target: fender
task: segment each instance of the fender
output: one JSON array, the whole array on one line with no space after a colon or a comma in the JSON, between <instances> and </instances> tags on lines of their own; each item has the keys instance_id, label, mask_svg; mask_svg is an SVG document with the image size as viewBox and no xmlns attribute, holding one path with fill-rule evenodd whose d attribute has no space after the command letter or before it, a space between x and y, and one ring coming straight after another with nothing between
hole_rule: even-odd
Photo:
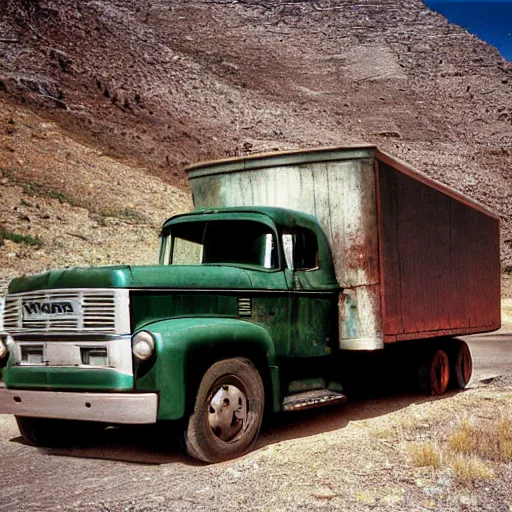
<instances>
[{"instance_id":1,"label":"fender","mask_svg":"<svg viewBox=\"0 0 512 512\"><path fill-rule=\"evenodd\" d=\"M151 332L155 337L156 360L152 368L136 380L135 388L139 390L156 389L160 394L158 419L163 420L179 419L185 416L191 395L196 392L197 380L215 360L231 357L257 355L259 360L263 362L268 370L270 391L274 411L281 410L279 376L274 344L267 330L262 326L242 320L221 318L200 318L194 317L159 321L144 326L143 330Z\"/></svg>"}]
</instances>

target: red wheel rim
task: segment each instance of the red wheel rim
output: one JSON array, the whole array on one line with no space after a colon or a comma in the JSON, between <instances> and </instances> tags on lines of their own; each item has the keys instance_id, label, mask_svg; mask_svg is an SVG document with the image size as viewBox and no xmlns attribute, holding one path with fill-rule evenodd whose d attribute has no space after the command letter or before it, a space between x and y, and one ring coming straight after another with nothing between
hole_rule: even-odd
<instances>
[{"instance_id":1,"label":"red wheel rim","mask_svg":"<svg viewBox=\"0 0 512 512\"><path fill-rule=\"evenodd\" d=\"M460 346L457 356L456 366L457 376L459 380L459 384L462 388L466 386L469 382L471 378L473 369L472 358L469 348L467 344L463 342Z\"/></svg>"},{"instance_id":2,"label":"red wheel rim","mask_svg":"<svg viewBox=\"0 0 512 512\"><path fill-rule=\"evenodd\" d=\"M432 359L430 369L431 392L434 397L445 393L448 387L450 375L449 366L449 360L447 354L442 350L437 350Z\"/></svg>"}]
</instances>

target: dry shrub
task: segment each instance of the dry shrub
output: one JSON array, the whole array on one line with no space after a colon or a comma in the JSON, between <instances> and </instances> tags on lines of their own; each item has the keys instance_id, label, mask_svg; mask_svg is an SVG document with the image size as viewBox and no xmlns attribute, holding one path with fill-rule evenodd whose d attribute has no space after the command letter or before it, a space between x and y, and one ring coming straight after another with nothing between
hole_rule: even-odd
<instances>
[{"instance_id":1,"label":"dry shrub","mask_svg":"<svg viewBox=\"0 0 512 512\"><path fill-rule=\"evenodd\" d=\"M454 455L449 458L448 463L452 470L454 477L465 484L472 484L477 480L488 480L494 477L493 470L486 465L481 459L475 456L462 455Z\"/></svg>"},{"instance_id":2,"label":"dry shrub","mask_svg":"<svg viewBox=\"0 0 512 512\"><path fill-rule=\"evenodd\" d=\"M512 421L508 418L501 418L494 420L484 420L477 423L466 419L461 422L457 428L448 439L448 444L452 451L458 454L475 455L485 459L501 462L507 462L512 461Z\"/></svg>"},{"instance_id":3,"label":"dry shrub","mask_svg":"<svg viewBox=\"0 0 512 512\"><path fill-rule=\"evenodd\" d=\"M464 485L472 485L479 480L488 480L494 477L493 463L504 463L512 461L512 420L502 415L495 419L463 419L454 429L444 442L440 444L431 441L411 444L407 447L412 463L418 467L431 467L436 470L450 468L455 479Z\"/></svg>"},{"instance_id":4,"label":"dry shrub","mask_svg":"<svg viewBox=\"0 0 512 512\"><path fill-rule=\"evenodd\" d=\"M506 462L512 461L512 421L508 418L504 418L499 421L497 431L497 443L498 451L500 458L499 460Z\"/></svg>"},{"instance_id":5,"label":"dry shrub","mask_svg":"<svg viewBox=\"0 0 512 512\"><path fill-rule=\"evenodd\" d=\"M412 445L408 448L408 450L414 465L420 467L430 466L438 470L441 466L442 460L442 455L437 445L431 442L425 442Z\"/></svg>"},{"instance_id":6,"label":"dry shrub","mask_svg":"<svg viewBox=\"0 0 512 512\"><path fill-rule=\"evenodd\" d=\"M473 453L478 444L478 434L476 428L470 424L469 419L464 419L458 426L448 439L448 445L454 452L466 454Z\"/></svg>"}]
</instances>

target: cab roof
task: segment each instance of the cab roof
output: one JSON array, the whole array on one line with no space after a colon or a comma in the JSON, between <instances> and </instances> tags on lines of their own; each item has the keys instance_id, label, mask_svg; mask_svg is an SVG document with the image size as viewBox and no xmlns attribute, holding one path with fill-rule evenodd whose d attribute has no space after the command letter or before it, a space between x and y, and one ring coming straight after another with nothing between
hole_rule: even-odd
<instances>
[{"instance_id":1,"label":"cab roof","mask_svg":"<svg viewBox=\"0 0 512 512\"><path fill-rule=\"evenodd\" d=\"M231 219L236 220L237 218L249 220L252 216L256 221L258 216L264 216L273 222L274 224L291 228L297 226L308 228L315 232L321 229L316 218L312 215L299 211L279 207L255 206L249 207L235 207L209 208L197 209L187 213L173 216L164 222L163 227L164 230L172 224L189 220L206 220L210 218L214 220L221 218Z\"/></svg>"}]
</instances>

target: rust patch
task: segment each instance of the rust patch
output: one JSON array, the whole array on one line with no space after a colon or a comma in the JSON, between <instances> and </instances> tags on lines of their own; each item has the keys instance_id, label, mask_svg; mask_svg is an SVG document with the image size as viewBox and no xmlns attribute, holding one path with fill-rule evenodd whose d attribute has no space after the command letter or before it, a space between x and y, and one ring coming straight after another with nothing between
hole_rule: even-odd
<instances>
[{"instance_id":1,"label":"rust patch","mask_svg":"<svg viewBox=\"0 0 512 512\"><path fill-rule=\"evenodd\" d=\"M379 180L380 216L383 302L385 306L384 326L385 342L434 336L483 332L483 328L500 326L500 314L499 223L495 218L447 194L398 171L381 162L379 166Z\"/></svg>"}]
</instances>

